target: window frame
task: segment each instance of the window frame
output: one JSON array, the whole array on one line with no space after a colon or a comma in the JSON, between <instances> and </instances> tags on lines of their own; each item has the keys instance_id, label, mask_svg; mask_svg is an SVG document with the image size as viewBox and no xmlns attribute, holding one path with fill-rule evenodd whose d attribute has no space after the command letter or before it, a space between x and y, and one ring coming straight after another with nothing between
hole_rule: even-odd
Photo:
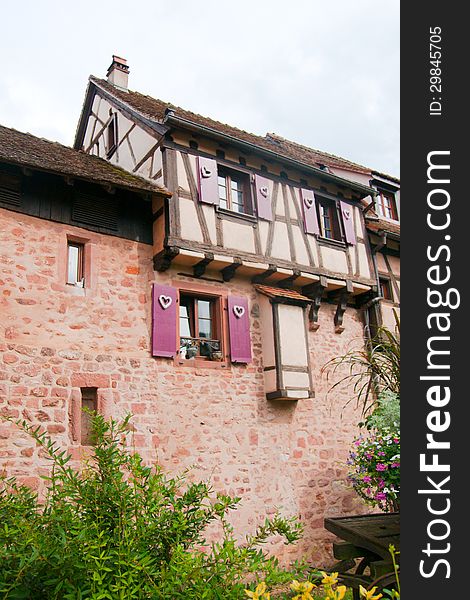
<instances>
[{"instance_id":1,"label":"window frame","mask_svg":"<svg viewBox=\"0 0 470 600\"><path fill-rule=\"evenodd\" d=\"M378 216L385 219L398 222L399 221L397 208L396 195L394 191L378 188L378 192L375 205ZM386 206L385 200L388 199L390 202L390 206ZM389 211L390 215L386 214L387 210Z\"/></svg>"},{"instance_id":2,"label":"window frame","mask_svg":"<svg viewBox=\"0 0 470 600\"><path fill-rule=\"evenodd\" d=\"M316 194L317 204L317 214L319 225L319 238L324 241L336 243L344 243L344 236L343 225L341 219L339 206L337 200L329 198L328 197ZM325 225L323 216L323 212L325 208L325 204L330 214L330 220L333 221L332 228L328 230L333 232L333 236L331 237L325 235Z\"/></svg>"},{"instance_id":3,"label":"window frame","mask_svg":"<svg viewBox=\"0 0 470 600\"><path fill-rule=\"evenodd\" d=\"M178 309L176 323L176 328L178 348L174 360L175 365L189 367L214 368L218 369L223 368L229 368L231 364L230 356L229 333L227 311L227 291L209 290L204 286L195 284L182 286L180 281L172 283L178 292L177 297ZM184 358L180 352L180 343L181 337L186 337L180 335L180 305L182 296L188 296L204 300L214 300L213 309L216 322L216 335L219 336L220 348L222 355L221 360L212 360L208 357L198 355L191 359Z\"/></svg>"},{"instance_id":4,"label":"window frame","mask_svg":"<svg viewBox=\"0 0 470 600\"><path fill-rule=\"evenodd\" d=\"M226 206L221 206L222 197L218 196L218 209L221 211L226 211L232 215L247 216L254 216L254 206L251 181L251 175L249 172L232 168L218 162L217 163L217 178L218 188L220 188L219 177L225 177L225 189L229 191L228 198L225 199L226 203ZM232 200L232 189L231 184L232 180L238 180L242 183L242 196L243 200L242 211L234 210Z\"/></svg>"},{"instance_id":5,"label":"window frame","mask_svg":"<svg viewBox=\"0 0 470 600\"><path fill-rule=\"evenodd\" d=\"M379 275L380 293L381 299L390 302L394 302L393 292L392 287L392 283L390 278ZM385 289L385 293L383 293L384 291Z\"/></svg>"},{"instance_id":6,"label":"window frame","mask_svg":"<svg viewBox=\"0 0 470 600\"><path fill-rule=\"evenodd\" d=\"M86 243L71 239L67 239L66 273L66 284L74 287L81 288L85 288L85 249ZM70 248L74 247L78 250L77 256L76 273L75 281L70 281L70 272L69 268L70 254Z\"/></svg>"},{"instance_id":7,"label":"window frame","mask_svg":"<svg viewBox=\"0 0 470 600\"><path fill-rule=\"evenodd\" d=\"M200 346L201 342L218 342L222 356L224 357L225 346L223 337L223 326L220 307L220 297L207 294L203 294L192 291L180 290L178 300L179 309L177 323L177 338L179 345L178 355L180 359L187 361L192 359L182 358L181 346L181 339L189 339L193 340L197 343L198 353L193 360L204 361L212 360L209 355L200 355ZM194 334L199 333L199 312L198 301L206 301L210 302L211 338L204 338ZM181 314L180 314L183 298L191 300L189 320L190 336L181 335Z\"/></svg>"},{"instance_id":8,"label":"window frame","mask_svg":"<svg viewBox=\"0 0 470 600\"><path fill-rule=\"evenodd\" d=\"M90 447L95 446L91 424L91 415L83 410L85 402L91 402L93 406L92 411L94 412L98 412L98 387L80 387L80 394L81 415L80 424L80 437L79 442L81 446Z\"/></svg>"},{"instance_id":9,"label":"window frame","mask_svg":"<svg viewBox=\"0 0 470 600\"><path fill-rule=\"evenodd\" d=\"M112 113L108 122L105 129L106 158L110 158L117 148L118 144L118 126L117 113ZM112 143L110 143L110 133L112 130Z\"/></svg>"}]
</instances>

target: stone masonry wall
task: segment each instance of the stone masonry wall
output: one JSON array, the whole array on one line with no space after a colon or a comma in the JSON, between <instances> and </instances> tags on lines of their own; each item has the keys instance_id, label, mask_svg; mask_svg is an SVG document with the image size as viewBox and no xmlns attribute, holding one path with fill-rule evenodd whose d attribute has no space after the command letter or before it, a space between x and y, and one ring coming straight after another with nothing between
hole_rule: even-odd
<instances>
[{"instance_id":1,"label":"stone masonry wall","mask_svg":"<svg viewBox=\"0 0 470 600\"><path fill-rule=\"evenodd\" d=\"M334 307L326 304L320 309L319 330L310 334L310 349L316 397L296 402L268 402L264 394L260 333L256 307L257 295L249 281L235 278L223 288L250 298L254 362L249 365L232 365L227 369L179 366L171 359L155 359L150 356L151 281L194 283L194 279L182 277L172 270L160 275L152 270L152 246L98 234L0 209L0 413L41 425L78 460L82 452L75 433L80 387L98 387L99 409L107 416L134 415L133 442L148 462L157 460L169 471L177 473L194 464L194 478L210 478L215 489L243 497L241 508L232 516L238 533L251 533L264 517L278 509L286 515L299 514L306 527L303 541L292 549L273 542L272 550L288 559L305 556L318 564L331 565L331 537L323 528L323 517L350 514L364 510L346 482L345 460L361 414L346 391L326 393L329 385L320 371L326 361L361 343L362 325L358 311L347 309L343 334L334 334ZM0 470L38 489L43 485L39 475L47 473L47 464L34 444L11 424L0 422ZM89 286L84 290L65 285L66 235L89 239L87 250L92 258ZM200 281L199 285L220 289L220 284Z\"/></svg>"}]
</instances>

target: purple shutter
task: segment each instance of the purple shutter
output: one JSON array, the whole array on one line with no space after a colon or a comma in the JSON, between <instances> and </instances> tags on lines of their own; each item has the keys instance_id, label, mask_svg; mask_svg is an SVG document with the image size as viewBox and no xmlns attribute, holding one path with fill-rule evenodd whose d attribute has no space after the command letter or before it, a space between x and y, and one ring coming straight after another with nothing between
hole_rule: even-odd
<instances>
[{"instance_id":1,"label":"purple shutter","mask_svg":"<svg viewBox=\"0 0 470 600\"><path fill-rule=\"evenodd\" d=\"M152 291L152 355L162 357L171 357L175 356L177 349L176 333L177 325L177 291L174 287L154 284Z\"/></svg>"},{"instance_id":2,"label":"purple shutter","mask_svg":"<svg viewBox=\"0 0 470 600\"><path fill-rule=\"evenodd\" d=\"M272 184L271 180L265 178L255 174L255 184L257 207L257 214L259 218L270 221L273 221L272 208Z\"/></svg>"},{"instance_id":3,"label":"purple shutter","mask_svg":"<svg viewBox=\"0 0 470 600\"><path fill-rule=\"evenodd\" d=\"M356 237L354 225L354 220L353 215L354 207L346 202L340 201L340 205L341 215L344 227L345 241L352 245L356 245Z\"/></svg>"},{"instance_id":4,"label":"purple shutter","mask_svg":"<svg viewBox=\"0 0 470 600\"><path fill-rule=\"evenodd\" d=\"M315 196L313 190L301 189L300 194L304 224L304 232L310 234L319 234L319 225L317 213Z\"/></svg>"},{"instance_id":5,"label":"purple shutter","mask_svg":"<svg viewBox=\"0 0 470 600\"><path fill-rule=\"evenodd\" d=\"M250 363L252 359L251 350L250 327L250 317L248 307L248 302L246 298L234 296L228 296L228 314L230 338L230 349L232 362L237 363Z\"/></svg>"},{"instance_id":6,"label":"purple shutter","mask_svg":"<svg viewBox=\"0 0 470 600\"><path fill-rule=\"evenodd\" d=\"M215 160L199 156L197 158L198 182L199 200L205 203L219 205L218 180L217 163Z\"/></svg>"}]
</instances>

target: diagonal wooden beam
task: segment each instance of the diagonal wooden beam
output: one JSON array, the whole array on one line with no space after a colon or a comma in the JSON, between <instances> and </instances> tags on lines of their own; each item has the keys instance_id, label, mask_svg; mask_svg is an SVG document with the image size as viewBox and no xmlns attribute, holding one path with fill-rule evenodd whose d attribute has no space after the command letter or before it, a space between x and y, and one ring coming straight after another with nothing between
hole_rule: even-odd
<instances>
[{"instance_id":1,"label":"diagonal wooden beam","mask_svg":"<svg viewBox=\"0 0 470 600\"><path fill-rule=\"evenodd\" d=\"M193 275L198 278L203 276L206 270L207 265L211 263L214 259L214 254L212 253L205 253L205 255L203 259L193 266Z\"/></svg>"},{"instance_id":2,"label":"diagonal wooden beam","mask_svg":"<svg viewBox=\"0 0 470 600\"><path fill-rule=\"evenodd\" d=\"M305 286L302 289L302 294L310 298L312 302L309 312L309 329L312 331L316 331L319 327L318 318L322 297L327 286L327 278L321 275L319 281Z\"/></svg>"},{"instance_id":3,"label":"diagonal wooden beam","mask_svg":"<svg viewBox=\"0 0 470 600\"><path fill-rule=\"evenodd\" d=\"M292 275L291 275L284 279L280 281L276 284L278 287L288 289L293 287L295 280L299 277L301 273L300 270L294 270Z\"/></svg>"},{"instance_id":4,"label":"diagonal wooden beam","mask_svg":"<svg viewBox=\"0 0 470 600\"><path fill-rule=\"evenodd\" d=\"M234 276L236 271L242 264L242 260L238 258L235 258L233 263L225 267L221 270L222 277L224 282L229 282Z\"/></svg>"},{"instance_id":5,"label":"diagonal wooden beam","mask_svg":"<svg viewBox=\"0 0 470 600\"><path fill-rule=\"evenodd\" d=\"M172 246L166 248L162 251L157 254L153 257L154 270L160 272L166 271L170 267L171 263L175 257L179 254L179 249L176 247L170 247Z\"/></svg>"},{"instance_id":6,"label":"diagonal wooden beam","mask_svg":"<svg viewBox=\"0 0 470 600\"><path fill-rule=\"evenodd\" d=\"M252 278L252 283L259 283L261 284L272 275L277 272L277 267L274 265L270 264L268 269L260 274L256 275Z\"/></svg>"},{"instance_id":7,"label":"diagonal wooden beam","mask_svg":"<svg viewBox=\"0 0 470 600\"><path fill-rule=\"evenodd\" d=\"M348 302L351 300L353 292L352 280L347 280L346 285L328 294L328 298L337 304L337 308L334 317L335 333L341 334L344 330L343 321Z\"/></svg>"}]
</instances>

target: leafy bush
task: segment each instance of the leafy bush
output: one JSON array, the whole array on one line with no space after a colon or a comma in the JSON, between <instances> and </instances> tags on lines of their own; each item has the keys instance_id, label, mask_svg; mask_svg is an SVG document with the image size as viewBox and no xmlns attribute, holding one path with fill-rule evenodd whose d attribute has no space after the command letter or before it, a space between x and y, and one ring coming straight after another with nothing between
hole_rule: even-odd
<instances>
[{"instance_id":1,"label":"leafy bush","mask_svg":"<svg viewBox=\"0 0 470 600\"><path fill-rule=\"evenodd\" d=\"M368 430L372 429L381 430L385 428L388 428L392 430L399 430L400 424L400 399L399 394L386 390L379 394L376 406L371 414L367 416L364 423Z\"/></svg>"},{"instance_id":2,"label":"leafy bush","mask_svg":"<svg viewBox=\"0 0 470 600\"><path fill-rule=\"evenodd\" d=\"M80 472L71 468L69 455L59 449L48 436L24 422L17 424L40 444L52 463L45 499L41 503L35 493L11 479L0 481L0 595L6 599L145 599L149 598L196 599L232 599L244 597L247 577L263 578L270 586L292 579L292 574L282 570L274 558L270 558L258 547L271 535L280 534L288 544L300 538L301 526L293 519L284 519L278 516L266 521L244 544L237 543L227 519L228 512L236 508L240 499L213 493L207 483L190 483L184 475L174 478L166 476L159 467L150 468L144 464L140 456L127 450L126 439L130 417L119 424L114 421L107 423L100 415L94 415L92 424L96 441L91 457ZM219 542L210 544L205 535L207 526L219 522L223 533Z\"/></svg>"},{"instance_id":3,"label":"leafy bush","mask_svg":"<svg viewBox=\"0 0 470 600\"><path fill-rule=\"evenodd\" d=\"M354 441L353 448L350 452L348 463L350 467L349 478L355 490L368 504L378 507L387 512L399 511L400 471L400 431L394 428L384 427L380 430L374 429L366 435L361 435Z\"/></svg>"}]
</instances>

